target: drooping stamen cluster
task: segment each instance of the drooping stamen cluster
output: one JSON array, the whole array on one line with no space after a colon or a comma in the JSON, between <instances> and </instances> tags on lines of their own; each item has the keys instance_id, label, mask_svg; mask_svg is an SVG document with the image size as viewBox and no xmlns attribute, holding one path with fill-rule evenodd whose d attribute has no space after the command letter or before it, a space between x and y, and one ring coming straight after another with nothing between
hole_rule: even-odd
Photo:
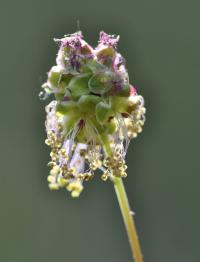
<instances>
[{"instance_id":1,"label":"drooping stamen cluster","mask_svg":"<svg viewBox=\"0 0 200 262\"><path fill-rule=\"evenodd\" d=\"M98 169L102 172L101 177L103 181L114 176L119 177L127 177L125 158L130 139L136 137L141 131L145 120L144 113L145 115L144 101L142 96L137 95L136 90L130 85L127 71L125 67L125 60L116 50L118 40L119 36L110 36L104 32L100 32L100 38L98 46L94 49L84 41L81 32L78 32L55 41L59 42L60 46L56 61L57 65L52 67L48 74L47 82L42 87L46 96L54 93L55 99L46 108L47 117L46 122L47 139L46 142L51 148L51 160L48 165L52 168L48 179L50 189L54 189L65 188L70 191L73 197L78 197L83 188L83 182L91 180L94 176L94 172Z\"/></svg>"}]
</instances>

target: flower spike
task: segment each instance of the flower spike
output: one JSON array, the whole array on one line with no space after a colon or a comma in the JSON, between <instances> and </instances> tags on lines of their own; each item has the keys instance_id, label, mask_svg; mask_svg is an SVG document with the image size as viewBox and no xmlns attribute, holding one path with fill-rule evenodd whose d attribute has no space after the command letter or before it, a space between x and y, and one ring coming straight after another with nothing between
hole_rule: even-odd
<instances>
[{"instance_id":1,"label":"flower spike","mask_svg":"<svg viewBox=\"0 0 200 262\"><path fill-rule=\"evenodd\" d=\"M135 138L142 130L145 119L145 110L143 97L137 94L136 89L130 84L127 70L125 64L125 59L116 50L117 44L119 40L119 36L109 35L102 31L100 34L98 46L94 49L88 43L83 40L82 32L77 32L60 39L55 39L59 44L59 49L56 61L56 65L52 67L48 73L47 81L42 86L45 98L52 93L55 99L46 106L46 128L47 136L46 143L51 149L49 165L51 169L48 179L50 189L55 190L61 188L65 188L71 192L72 197L78 197L83 189L83 183L93 178L96 170L101 170L101 177L104 182L109 178L118 177L122 178L127 176L125 158L130 139Z\"/></svg>"}]
</instances>

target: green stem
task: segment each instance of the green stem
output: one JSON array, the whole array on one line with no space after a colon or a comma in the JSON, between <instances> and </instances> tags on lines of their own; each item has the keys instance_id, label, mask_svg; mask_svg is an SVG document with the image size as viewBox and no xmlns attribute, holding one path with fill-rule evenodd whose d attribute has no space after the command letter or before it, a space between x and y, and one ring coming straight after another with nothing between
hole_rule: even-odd
<instances>
[{"instance_id":1,"label":"green stem","mask_svg":"<svg viewBox=\"0 0 200 262\"><path fill-rule=\"evenodd\" d=\"M127 233L129 240L130 246L132 251L132 255L134 259L135 262L142 262L143 260L143 258L139 242L137 234L136 228L133 217L132 212L130 209L129 203L126 192L124 187L123 182L121 178L114 177L113 179L114 185L115 190L119 204L123 218Z\"/></svg>"},{"instance_id":2,"label":"green stem","mask_svg":"<svg viewBox=\"0 0 200 262\"><path fill-rule=\"evenodd\" d=\"M115 176L113 172L112 180L114 184L114 186L118 201L121 211L126 229L131 249L133 258L135 262L143 262L143 258L139 242L135 224L134 221L132 211L131 211L127 195L121 178ZM105 133L100 135L100 138L102 142L104 149L106 155L112 157L112 152L109 141L108 137Z\"/></svg>"}]
</instances>

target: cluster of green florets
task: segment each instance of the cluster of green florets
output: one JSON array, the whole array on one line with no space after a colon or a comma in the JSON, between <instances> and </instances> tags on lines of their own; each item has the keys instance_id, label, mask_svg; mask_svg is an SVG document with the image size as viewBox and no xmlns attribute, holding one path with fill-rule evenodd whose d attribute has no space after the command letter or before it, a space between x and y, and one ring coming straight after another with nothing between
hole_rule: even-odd
<instances>
[{"instance_id":1,"label":"cluster of green florets","mask_svg":"<svg viewBox=\"0 0 200 262\"><path fill-rule=\"evenodd\" d=\"M126 171L127 167L124 160L129 141L132 138L136 137L138 133L142 131L145 111L143 98L137 94L135 88L130 85L124 59L117 51L117 43L120 37L108 35L101 31L98 46L94 49L87 43L83 39L81 32L80 32L54 40L59 43L59 49L56 61L56 66L53 66L49 72L47 82L42 86L44 97L54 94L55 99L46 107L47 117L46 125L47 135L46 143L52 148L50 165L52 169L48 178L49 183L51 189L57 189L61 187L65 187L72 192L72 196L78 196L83 188L82 183L91 179L94 175L94 171L98 169L102 170L102 180L106 180L114 175L118 177L126 177Z\"/></svg>"}]
</instances>

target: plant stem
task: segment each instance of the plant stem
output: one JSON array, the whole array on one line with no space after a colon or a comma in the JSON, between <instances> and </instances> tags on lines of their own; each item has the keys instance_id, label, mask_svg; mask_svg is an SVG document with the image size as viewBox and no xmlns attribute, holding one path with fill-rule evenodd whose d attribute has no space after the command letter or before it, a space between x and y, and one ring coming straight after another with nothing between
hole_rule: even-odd
<instances>
[{"instance_id":1,"label":"plant stem","mask_svg":"<svg viewBox=\"0 0 200 262\"><path fill-rule=\"evenodd\" d=\"M134 221L132 212L130 209L130 208L126 192L124 187L123 182L121 178L113 177L113 181L115 190L119 204L123 218L127 233L129 240L130 246L132 251L132 255L135 262L141 262L143 261L143 257L142 255L140 246L137 234L136 227Z\"/></svg>"},{"instance_id":2,"label":"plant stem","mask_svg":"<svg viewBox=\"0 0 200 262\"><path fill-rule=\"evenodd\" d=\"M132 211L131 211L128 199L123 183L122 179L116 176L115 175L113 170L112 173L112 180L114 184L114 186L118 201L121 211L126 229L131 249L132 253L133 260L136 262L143 262L143 258L138 238L136 228L133 217ZM112 151L108 137L105 133L102 133L99 135L103 145L104 150L106 155L112 157Z\"/></svg>"}]
</instances>

